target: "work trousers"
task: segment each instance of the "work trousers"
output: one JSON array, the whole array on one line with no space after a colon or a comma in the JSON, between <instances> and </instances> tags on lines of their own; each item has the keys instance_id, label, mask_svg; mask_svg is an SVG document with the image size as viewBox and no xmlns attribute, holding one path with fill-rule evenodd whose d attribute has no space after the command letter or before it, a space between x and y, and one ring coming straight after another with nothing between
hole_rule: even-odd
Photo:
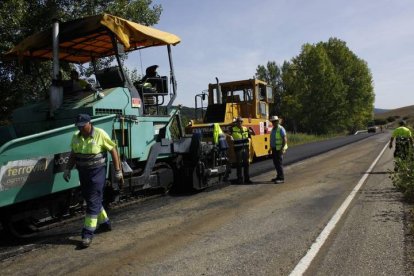
<instances>
[{"instance_id":1,"label":"work trousers","mask_svg":"<svg viewBox=\"0 0 414 276\"><path fill-rule=\"evenodd\" d=\"M410 140L406 139L397 139L395 147L394 156L395 158L406 159L412 154L410 142Z\"/></svg>"},{"instance_id":2,"label":"work trousers","mask_svg":"<svg viewBox=\"0 0 414 276\"><path fill-rule=\"evenodd\" d=\"M78 168L79 175L81 187L82 196L86 202L86 212L84 224L82 231L82 238L92 238L98 224L109 223L109 220L105 211L102 205L103 197L103 190L106 179L106 166L101 166L101 167L90 169L86 169Z\"/></svg>"},{"instance_id":3,"label":"work trousers","mask_svg":"<svg viewBox=\"0 0 414 276\"><path fill-rule=\"evenodd\" d=\"M250 181L249 172L249 150L248 146L244 147L235 148L236 163L237 173L237 181L242 183L248 181ZM242 168L243 170L243 175L242 172Z\"/></svg>"},{"instance_id":4,"label":"work trousers","mask_svg":"<svg viewBox=\"0 0 414 276\"><path fill-rule=\"evenodd\" d=\"M283 161L283 151L281 150L277 150L274 148L272 148L272 158L277 174L276 178L280 180L284 180Z\"/></svg>"}]
</instances>

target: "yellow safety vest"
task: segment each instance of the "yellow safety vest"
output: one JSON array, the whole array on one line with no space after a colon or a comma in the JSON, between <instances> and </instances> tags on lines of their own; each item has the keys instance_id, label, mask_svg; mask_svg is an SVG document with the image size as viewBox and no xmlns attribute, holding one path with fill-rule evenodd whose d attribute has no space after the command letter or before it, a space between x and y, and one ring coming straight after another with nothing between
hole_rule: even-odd
<instances>
[{"instance_id":1,"label":"yellow safety vest","mask_svg":"<svg viewBox=\"0 0 414 276\"><path fill-rule=\"evenodd\" d=\"M282 145L283 139L281 135L281 129L279 125L275 132L276 144L276 149L279 150L280 150ZM287 142L284 146L284 150L287 150L288 147Z\"/></svg>"},{"instance_id":2,"label":"yellow safety vest","mask_svg":"<svg viewBox=\"0 0 414 276\"><path fill-rule=\"evenodd\" d=\"M93 127L91 135L85 139L78 130L72 137L71 146L71 150L75 153L76 163L77 167L88 168L93 168L105 165L106 161L106 152L112 150L116 144L112 141L106 132L102 129L95 127Z\"/></svg>"},{"instance_id":3,"label":"yellow safety vest","mask_svg":"<svg viewBox=\"0 0 414 276\"><path fill-rule=\"evenodd\" d=\"M402 126L397 128L393 131L392 136L393 137L402 137L407 138L411 137L411 131L407 128Z\"/></svg>"},{"instance_id":4,"label":"yellow safety vest","mask_svg":"<svg viewBox=\"0 0 414 276\"><path fill-rule=\"evenodd\" d=\"M213 128L213 142L214 144L218 144L219 140L219 135L222 134L222 131L218 123L214 123Z\"/></svg>"},{"instance_id":5,"label":"yellow safety vest","mask_svg":"<svg viewBox=\"0 0 414 276\"><path fill-rule=\"evenodd\" d=\"M233 126L232 129L232 136L234 140L234 147L236 148L240 147L247 146L249 145L248 136L248 131L247 127L242 126L241 130L239 127L235 126Z\"/></svg>"}]
</instances>

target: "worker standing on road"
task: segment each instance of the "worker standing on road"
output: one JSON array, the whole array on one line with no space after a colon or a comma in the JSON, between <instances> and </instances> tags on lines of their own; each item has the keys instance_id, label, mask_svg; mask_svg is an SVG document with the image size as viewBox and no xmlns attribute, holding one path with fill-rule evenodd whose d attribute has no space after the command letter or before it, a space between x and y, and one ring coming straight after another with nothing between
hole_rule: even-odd
<instances>
[{"instance_id":1,"label":"worker standing on road","mask_svg":"<svg viewBox=\"0 0 414 276\"><path fill-rule=\"evenodd\" d=\"M87 114L79 114L76 119L75 126L80 130L74 133L71 143L71 152L67 166L63 176L67 183L70 179L70 174L71 170L75 165L79 173L80 184L82 195L86 203L86 212L82 234L82 239L81 248L87 248L91 243L95 231L98 225L100 231L111 231L111 225L108 217L102 205L103 197L103 190L106 179L106 157L108 150L111 154L115 170L115 180L122 181L122 173L118 156L116 149L115 144L104 130L93 126L91 123L91 117Z\"/></svg>"},{"instance_id":2,"label":"worker standing on road","mask_svg":"<svg viewBox=\"0 0 414 276\"><path fill-rule=\"evenodd\" d=\"M234 124L231 130L231 136L233 141L236 160L237 172L237 184L251 184L252 182L249 175L249 131L247 127L242 126L243 120L241 117L237 117L234 122ZM243 174L241 173L243 168Z\"/></svg>"},{"instance_id":3,"label":"worker standing on road","mask_svg":"<svg viewBox=\"0 0 414 276\"><path fill-rule=\"evenodd\" d=\"M271 180L278 184L279 183L284 183L283 159L283 156L288 148L287 143L287 135L285 129L279 124L279 120L278 116L273 116L269 119L272 122L273 128L270 135L270 145L272 152L272 157L275 168L277 173L276 177Z\"/></svg>"},{"instance_id":4,"label":"worker standing on road","mask_svg":"<svg viewBox=\"0 0 414 276\"><path fill-rule=\"evenodd\" d=\"M391 137L389 145L390 150L392 148L394 139L396 140L395 145L394 157L398 157L402 159L406 158L411 150L413 142L412 134L410 130L406 127L406 123L403 119L399 123L399 127L394 130Z\"/></svg>"}]
</instances>

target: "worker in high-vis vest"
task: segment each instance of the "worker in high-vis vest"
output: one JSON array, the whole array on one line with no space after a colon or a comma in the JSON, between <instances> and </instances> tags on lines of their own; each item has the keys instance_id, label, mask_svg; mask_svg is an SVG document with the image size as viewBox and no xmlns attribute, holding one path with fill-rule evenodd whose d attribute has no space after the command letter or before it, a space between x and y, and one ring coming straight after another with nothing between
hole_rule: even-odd
<instances>
[{"instance_id":1,"label":"worker in high-vis vest","mask_svg":"<svg viewBox=\"0 0 414 276\"><path fill-rule=\"evenodd\" d=\"M227 151L228 147L228 144L226 140L226 137L218 123L214 123L213 126L213 143L218 146L219 150L222 151Z\"/></svg>"},{"instance_id":2,"label":"worker in high-vis vest","mask_svg":"<svg viewBox=\"0 0 414 276\"><path fill-rule=\"evenodd\" d=\"M86 213L84 223L82 230L82 241L80 247L85 248L90 246L95 231L98 227L99 232L111 231L112 229L109 219L102 205L103 197L103 190L106 179L107 152L110 151L115 171L114 179L119 182L122 182L123 178L120 164L115 144L104 130L93 126L91 122L91 117L87 114L79 114L76 119L75 126L79 129L73 135L71 142L71 151L67 165L63 177L68 183L71 175L71 169L76 165L79 174L80 184L82 195L86 203Z\"/></svg>"},{"instance_id":3,"label":"worker in high-vis vest","mask_svg":"<svg viewBox=\"0 0 414 276\"><path fill-rule=\"evenodd\" d=\"M231 167L228 163L228 157L227 152L229 147L226 138L226 134L224 134L219 124L214 122L213 127L213 143L217 146L218 150L218 159L220 163L218 164L221 165L225 164L227 165L227 169L225 174L223 178L224 181L227 181L229 176L231 172Z\"/></svg>"},{"instance_id":4,"label":"worker in high-vis vest","mask_svg":"<svg viewBox=\"0 0 414 276\"><path fill-rule=\"evenodd\" d=\"M389 148L391 149L393 145L393 141L395 140L395 146L394 157L402 158L403 159L409 156L411 149L412 151L412 147L413 141L412 134L409 128L406 127L406 123L403 119L399 123L399 127L395 129L392 133L389 144Z\"/></svg>"},{"instance_id":5,"label":"worker in high-vis vest","mask_svg":"<svg viewBox=\"0 0 414 276\"><path fill-rule=\"evenodd\" d=\"M273 126L272 130L270 134L270 145L272 153L272 157L275 168L277 173L276 177L271 180L278 184L279 183L284 183L283 159L283 157L288 147L287 142L287 135L285 129L279 124L280 122L278 116L271 116L270 120Z\"/></svg>"},{"instance_id":6,"label":"worker in high-vis vest","mask_svg":"<svg viewBox=\"0 0 414 276\"><path fill-rule=\"evenodd\" d=\"M233 145L236 159L237 177L237 184L249 184L254 183L250 180L249 171L249 128L242 126L243 120L241 117L237 117L234 121L234 123L231 129L231 136L233 141Z\"/></svg>"}]
</instances>

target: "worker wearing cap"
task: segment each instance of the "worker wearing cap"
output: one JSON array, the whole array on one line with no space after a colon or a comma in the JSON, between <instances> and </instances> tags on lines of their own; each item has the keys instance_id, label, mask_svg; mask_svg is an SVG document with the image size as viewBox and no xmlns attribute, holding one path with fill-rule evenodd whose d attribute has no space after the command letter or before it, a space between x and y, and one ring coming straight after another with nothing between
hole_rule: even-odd
<instances>
[{"instance_id":1,"label":"worker wearing cap","mask_svg":"<svg viewBox=\"0 0 414 276\"><path fill-rule=\"evenodd\" d=\"M407 157L413 143L413 140L411 130L406 127L406 123L403 119L399 123L399 127L394 130L391 137L389 144L389 148L391 149L392 148L394 139L396 140L395 145L394 157L398 157L403 158Z\"/></svg>"},{"instance_id":2,"label":"worker wearing cap","mask_svg":"<svg viewBox=\"0 0 414 276\"><path fill-rule=\"evenodd\" d=\"M149 78L159 77L159 76L157 72L158 65L153 65L146 68L146 73L144 77L140 80L141 83L145 83L145 81Z\"/></svg>"},{"instance_id":3,"label":"worker wearing cap","mask_svg":"<svg viewBox=\"0 0 414 276\"><path fill-rule=\"evenodd\" d=\"M287 137L285 129L280 125L280 121L278 116L273 116L269 119L272 122L273 128L270 134L270 145L272 153L272 157L275 168L277 173L276 177L272 179L273 182L278 183L284 183L283 159L283 156L287 149L288 148L287 143Z\"/></svg>"},{"instance_id":4,"label":"worker wearing cap","mask_svg":"<svg viewBox=\"0 0 414 276\"><path fill-rule=\"evenodd\" d=\"M115 170L115 180L122 181L122 173L118 156L116 149L116 145L104 130L93 126L91 123L91 117L87 114L79 114L76 119L75 125L79 130L73 134L71 145L71 152L67 166L63 176L67 183L70 179L70 173L75 164L79 174L80 184L82 195L86 203L86 212L82 234L82 240L81 247L85 248L90 245L95 231L98 225L100 231L111 231L111 225L108 217L102 205L103 197L103 190L106 179L106 153L110 151Z\"/></svg>"},{"instance_id":5,"label":"worker wearing cap","mask_svg":"<svg viewBox=\"0 0 414 276\"><path fill-rule=\"evenodd\" d=\"M250 185L252 182L249 175L249 131L247 127L242 126L243 120L241 117L237 117L234 121L234 123L231 129L231 135L233 142L235 155L236 159L237 175L237 183L241 184L245 183ZM243 174L241 173L243 168Z\"/></svg>"}]
</instances>

